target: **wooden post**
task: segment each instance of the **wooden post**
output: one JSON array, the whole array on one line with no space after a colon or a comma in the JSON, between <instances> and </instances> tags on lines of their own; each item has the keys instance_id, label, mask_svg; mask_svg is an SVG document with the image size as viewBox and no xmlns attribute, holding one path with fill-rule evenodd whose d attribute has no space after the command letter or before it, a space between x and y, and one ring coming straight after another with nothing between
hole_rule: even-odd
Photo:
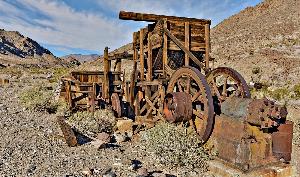
<instances>
[{"instance_id":1,"label":"wooden post","mask_svg":"<svg viewBox=\"0 0 300 177\"><path fill-rule=\"evenodd\" d=\"M209 63L210 55L209 57L210 49L210 24L206 24L205 27L205 47L206 45L205 52L205 66L208 71L209 68Z\"/></svg>"},{"instance_id":2,"label":"wooden post","mask_svg":"<svg viewBox=\"0 0 300 177\"><path fill-rule=\"evenodd\" d=\"M137 36L138 35L137 32L134 32L133 35L133 45L132 43L133 51L133 60L134 62L132 74L133 74L133 77L130 83L130 89L129 93L130 95L129 102L130 100L130 105L133 106L134 100L135 95L134 94L135 81L137 68L137 63L138 53L136 48L136 44Z\"/></svg>"},{"instance_id":3,"label":"wooden post","mask_svg":"<svg viewBox=\"0 0 300 177\"><path fill-rule=\"evenodd\" d=\"M95 104L96 90L96 85L94 84L97 84L93 82L91 94L90 92L90 100L91 98L90 103L90 107L91 105L90 111L93 112L95 111Z\"/></svg>"},{"instance_id":4,"label":"wooden post","mask_svg":"<svg viewBox=\"0 0 300 177\"><path fill-rule=\"evenodd\" d=\"M150 38L151 38L151 32L149 32L148 35L148 55L147 62L148 68L147 77L147 81L151 81L152 79L152 72L153 68L152 63L153 65L152 58L152 46Z\"/></svg>"},{"instance_id":5,"label":"wooden post","mask_svg":"<svg viewBox=\"0 0 300 177\"><path fill-rule=\"evenodd\" d=\"M71 81L66 81L65 85L66 83L66 96L69 108L70 110L72 107L73 103L72 102L71 87Z\"/></svg>"},{"instance_id":6,"label":"wooden post","mask_svg":"<svg viewBox=\"0 0 300 177\"><path fill-rule=\"evenodd\" d=\"M144 79L144 47L143 43L144 31L142 28L140 31L140 67L141 77L141 81L145 80Z\"/></svg>"},{"instance_id":7,"label":"wooden post","mask_svg":"<svg viewBox=\"0 0 300 177\"><path fill-rule=\"evenodd\" d=\"M105 47L104 54L104 80L103 95L104 99L108 99L109 85L109 67L110 67L108 59L108 47Z\"/></svg>"},{"instance_id":8,"label":"wooden post","mask_svg":"<svg viewBox=\"0 0 300 177\"><path fill-rule=\"evenodd\" d=\"M167 40L167 36L164 32L163 37L163 73L164 77L166 73L165 72L165 65L167 65L167 53L168 45L167 47L168 43ZM167 29L167 19L162 20L164 21L163 27Z\"/></svg>"},{"instance_id":9,"label":"wooden post","mask_svg":"<svg viewBox=\"0 0 300 177\"><path fill-rule=\"evenodd\" d=\"M190 33L189 22L185 22L185 47L189 50L190 37ZM189 58L188 54L185 54L185 66L189 66Z\"/></svg>"}]
</instances>

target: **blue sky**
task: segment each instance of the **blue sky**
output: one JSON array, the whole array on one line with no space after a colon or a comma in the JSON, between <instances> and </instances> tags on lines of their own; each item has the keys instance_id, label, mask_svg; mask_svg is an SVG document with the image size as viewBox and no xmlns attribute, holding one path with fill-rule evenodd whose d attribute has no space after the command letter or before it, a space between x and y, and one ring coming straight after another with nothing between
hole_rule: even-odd
<instances>
[{"instance_id":1,"label":"blue sky","mask_svg":"<svg viewBox=\"0 0 300 177\"><path fill-rule=\"evenodd\" d=\"M132 38L132 33L145 25L145 23L130 21L118 20L118 14L120 10L180 16L199 18L211 19L213 26L232 15L249 6L254 6L263 0L159 0L64 0L0 0L0 28L4 28L5 30L16 31L35 40L48 49L56 56L61 56L74 53L89 54L102 53L105 46L109 46L112 50L130 42Z\"/></svg>"}]
</instances>

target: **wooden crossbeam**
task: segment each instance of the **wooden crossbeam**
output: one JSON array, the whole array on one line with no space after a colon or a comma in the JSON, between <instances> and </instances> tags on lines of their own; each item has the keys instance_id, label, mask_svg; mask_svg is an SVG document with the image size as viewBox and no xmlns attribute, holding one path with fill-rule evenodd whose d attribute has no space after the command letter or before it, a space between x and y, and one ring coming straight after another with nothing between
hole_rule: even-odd
<instances>
[{"instance_id":1,"label":"wooden crossbeam","mask_svg":"<svg viewBox=\"0 0 300 177\"><path fill-rule=\"evenodd\" d=\"M170 38L179 48L185 52L185 55L186 53L189 57L190 58L199 66L206 72L210 71L194 56L186 47L185 49L185 46L172 34L171 33L168 29L164 27L164 33L167 34L168 38L169 36Z\"/></svg>"},{"instance_id":2,"label":"wooden crossbeam","mask_svg":"<svg viewBox=\"0 0 300 177\"><path fill-rule=\"evenodd\" d=\"M119 15L119 19L126 20L142 21L151 22L156 22L160 20L161 19L165 18L169 21L184 21L195 22L203 24L211 24L211 22L210 20L202 19L191 18L183 17L170 16L162 15L150 14L142 13L128 12L124 11L120 11Z\"/></svg>"}]
</instances>

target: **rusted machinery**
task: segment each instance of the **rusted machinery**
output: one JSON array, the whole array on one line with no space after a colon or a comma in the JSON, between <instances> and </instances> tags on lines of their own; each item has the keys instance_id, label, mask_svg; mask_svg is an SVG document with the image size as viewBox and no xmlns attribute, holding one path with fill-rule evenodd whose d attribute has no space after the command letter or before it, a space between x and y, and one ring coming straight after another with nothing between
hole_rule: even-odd
<instances>
[{"instance_id":1,"label":"rusted machinery","mask_svg":"<svg viewBox=\"0 0 300 177\"><path fill-rule=\"evenodd\" d=\"M210 20L128 12L120 11L119 19L151 22L148 26L133 33L133 67L130 81L125 81L124 74L121 70L121 59L128 55L122 54L109 56L108 47L104 51L103 72L72 72L71 77L62 79L65 85L63 94L69 104L70 108L85 107L93 111L97 108L110 104L118 117L125 116L131 117L137 125L143 125L149 122L155 124L156 120L163 119L171 123L184 122L194 128L203 142L207 142L211 134L213 144L219 152L219 157L240 167L245 170L262 165L266 162L273 162L279 159L290 160L291 123L285 120L286 112L281 108L266 100L251 100L248 86L242 76L232 68L224 67L214 68L210 67L212 60L209 55L210 51ZM112 59L116 61L112 71L111 63ZM280 142L284 142L288 146L283 148Z\"/></svg>"},{"instance_id":2,"label":"rusted machinery","mask_svg":"<svg viewBox=\"0 0 300 177\"><path fill-rule=\"evenodd\" d=\"M218 153L218 157L228 162L245 171L258 167L267 165L281 161L287 162L291 160L293 123L286 120L287 111L285 107L279 106L266 99L256 99L231 97L222 103L222 113L216 116L214 128L213 132L208 144L213 145L215 149Z\"/></svg>"}]
</instances>

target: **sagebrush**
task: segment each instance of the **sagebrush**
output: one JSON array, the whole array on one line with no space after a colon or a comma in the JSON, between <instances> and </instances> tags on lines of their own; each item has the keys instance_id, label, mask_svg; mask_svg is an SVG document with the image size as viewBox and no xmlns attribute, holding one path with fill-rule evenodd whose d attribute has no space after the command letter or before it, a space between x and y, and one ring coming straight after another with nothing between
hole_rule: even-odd
<instances>
[{"instance_id":1,"label":"sagebrush","mask_svg":"<svg viewBox=\"0 0 300 177\"><path fill-rule=\"evenodd\" d=\"M167 123L161 123L153 128L146 131L142 134L142 144L147 152L154 155L155 160L159 163L170 166L170 165L174 167L179 166L184 166L188 169L200 168L203 172L207 171L207 165L206 161L209 160L209 156L202 146L201 147L201 142L194 131L187 131L187 129L183 127L178 127L174 125Z\"/></svg>"}]
</instances>

